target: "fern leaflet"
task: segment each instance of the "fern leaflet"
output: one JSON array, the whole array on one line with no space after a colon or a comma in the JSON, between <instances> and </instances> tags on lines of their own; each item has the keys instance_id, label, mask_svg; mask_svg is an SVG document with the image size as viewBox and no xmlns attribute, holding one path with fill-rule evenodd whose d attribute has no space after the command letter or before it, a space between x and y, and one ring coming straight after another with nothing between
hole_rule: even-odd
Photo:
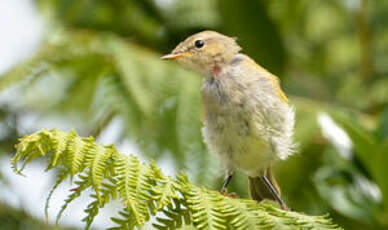
<instances>
[{"instance_id":1,"label":"fern leaflet","mask_svg":"<svg viewBox=\"0 0 388 230\"><path fill-rule=\"evenodd\" d=\"M184 173L177 174L177 179L165 176L152 162L149 166L140 162L138 158L120 153L112 145L106 146L96 143L92 137L84 138L80 137L74 132L63 132L55 130L43 130L20 139L15 156L11 161L16 172L20 173L26 164L39 157L49 157L48 170L56 167L60 170L57 181L49 195L46 206L46 214L48 209L48 202L55 188L67 178L77 176L76 187L72 190L57 216L57 223L66 207L83 193L86 189L90 188L95 192L92 196L93 201L85 209L86 216L83 220L86 224L85 229L89 229L100 209L112 200L118 199L122 201L124 206L123 210L119 212L121 218L111 218L118 226L111 229L140 229L148 221L152 215L157 215L153 224L156 229L175 229L192 225L199 229L319 229L341 229L326 216L310 216L294 212L280 210L272 205L264 203L259 204L252 200L234 199L192 184ZM22 168L18 167L18 162L22 162Z\"/></svg>"}]
</instances>

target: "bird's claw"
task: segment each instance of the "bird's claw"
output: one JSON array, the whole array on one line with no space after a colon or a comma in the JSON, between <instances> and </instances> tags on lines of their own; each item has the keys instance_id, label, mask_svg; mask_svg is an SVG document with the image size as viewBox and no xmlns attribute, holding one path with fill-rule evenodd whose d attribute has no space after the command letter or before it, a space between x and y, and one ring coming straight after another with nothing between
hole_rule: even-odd
<instances>
[{"instance_id":1,"label":"bird's claw","mask_svg":"<svg viewBox=\"0 0 388 230\"><path fill-rule=\"evenodd\" d=\"M290 211L290 210L286 204L282 204L281 207L282 210L286 211Z\"/></svg>"},{"instance_id":2,"label":"bird's claw","mask_svg":"<svg viewBox=\"0 0 388 230\"><path fill-rule=\"evenodd\" d=\"M232 198L238 198L238 196L235 192L229 193L227 193L227 189L226 188L222 188L224 189L221 189L220 194L221 192L221 195Z\"/></svg>"}]
</instances>

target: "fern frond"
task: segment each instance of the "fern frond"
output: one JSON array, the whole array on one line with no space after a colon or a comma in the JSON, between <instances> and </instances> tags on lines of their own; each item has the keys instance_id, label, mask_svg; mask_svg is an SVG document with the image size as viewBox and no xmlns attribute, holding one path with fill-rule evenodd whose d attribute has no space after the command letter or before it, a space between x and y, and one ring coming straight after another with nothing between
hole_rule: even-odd
<instances>
[{"instance_id":1,"label":"fern frond","mask_svg":"<svg viewBox=\"0 0 388 230\"><path fill-rule=\"evenodd\" d=\"M152 184L153 173L150 168L139 162L138 158L132 156L128 156L120 154L115 160L115 165L118 182L117 184L117 188L121 197L124 199L125 204L132 214L135 220L138 225L142 225L149 219L149 215L146 202L149 198L149 194L146 192L151 190Z\"/></svg>"},{"instance_id":2,"label":"fern frond","mask_svg":"<svg viewBox=\"0 0 388 230\"><path fill-rule=\"evenodd\" d=\"M179 229L183 226L192 226L192 224L190 216L190 212L188 208L186 208L187 204L182 203L183 201L179 199L173 199L173 205L169 205L164 209L162 211L165 216L165 217L156 217L157 223L153 223L153 226L158 229L162 230L166 230Z\"/></svg>"},{"instance_id":3,"label":"fern frond","mask_svg":"<svg viewBox=\"0 0 388 230\"><path fill-rule=\"evenodd\" d=\"M15 171L20 175L27 163L38 157L43 156L55 146L58 146L53 143L53 139L58 137L55 136L52 140L50 137L51 133L46 130L44 130L34 135L28 136L19 139L19 144L16 145L17 151L15 155L11 160L12 166ZM17 162L22 160L24 161L20 169L17 167Z\"/></svg>"},{"instance_id":4,"label":"fern frond","mask_svg":"<svg viewBox=\"0 0 388 230\"><path fill-rule=\"evenodd\" d=\"M99 208L103 208L111 199L113 200L117 198L117 190L115 185L116 183L117 182L112 179L109 180L110 183L102 183L102 187L100 191L100 195L94 194L90 196L94 199L93 200L90 204L89 203L86 209L84 210L87 215L84 219L82 219L86 224L85 229L89 229L90 228L93 221L97 215L99 210ZM99 200L102 199L102 201Z\"/></svg>"},{"instance_id":5,"label":"fern frond","mask_svg":"<svg viewBox=\"0 0 388 230\"><path fill-rule=\"evenodd\" d=\"M153 192L154 193L152 197L155 201L157 205L157 209L160 210L164 207L172 204L173 199L178 199L179 197L178 193L177 192L176 182L170 177L165 177L167 178L162 178L159 182L159 184L154 187Z\"/></svg>"},{"instance_id":6,"label":"fern frond","mask_svg":"<svg viewBox=\"0 0 388 230\"><path fill-rule=\"evenodd\" d=\"M57 180L50 191L48 196L46 200L45 207L45 217L47 223L49 218L49 214L48 212L50 200L54 192L61 183L67 178L68 174L69 173L64 170L60 170L60 171L57 176Z\"/></svg>"},{"instance_id":7,"label":"fern frond","mask_svg":"<svg viewBox=\"0 0 388 230\"><path fill-rule=\"evenodd\" d=\"M253 229L264 228L268 227L263 216L261 216L259 211L256 206L256 202L251 200L244 200L228 199L227 202L223 202L227 213L230 213L230 220L229 224L235 228L233 229Z\"/></svg>"},{"instance_id":8,"label":"fern frond","mask_svg":"<svg viewBox=\"0 0 388 230\"><path fill-rule=\"evenodd\" d=\"M17 84L34 97L22 97L20 102L33 109L48 115L53 113L62 116L70 113L85 120L82 124L86 132L97 124L109 125L111 115L123 122L122 136L135 140L142 153L150 158L157 160L168 155L180 169L184 169L202 180L208 185L214 182L215 176L200 177L204 175L215 175L207 165L206 154L206 149L202 141L200 130L200 93L198 89L201 83L200 78L194 74L184 70L172 62L164 62L160 60L161 54L113 34L93 31L64 29L57 25L49 34L35 56L0 76L0 93L3 80L7 88L12 84ZM86 155L77 153L84 151L82 143L75 139L75 143L67 148L79 146L79 150L69 151L75 155L66 159L74 167L70 175L75 175L83 161L80 157ZM38 80L51 81L56 89L41 89ZM48 168L55 166L58 155L53 155L52 164ZM72 164L71 161L77 161L79 164ZM197 156L194 160L190 155Z\"/></svg>"},{"instance_id":9,"label":"fern frond","mask_svg":"<svg viewBox=\"0 0 388 230\"><path fill-rule=\"evenodd\" d=\"M152 115L161 111L161 105L171 102L180 91L183 97L178 100L188 100L192 106L187 107L191 110L180 109L181 112L188 111L193 112L190 116L196 119L188 119L191 125L199 126L198 117L194 116L199 113L199 91L195 89L200 85L200 78L191 73L184 71L174 64L160 61L160 54L153 52L142 47L112 34L102 33L94 33L90 31L69 31L60 28L49 33L50 35L39 50L36 56L3 74L0 80L0 90L2 80L10 79L10 83L20 83L28 77L30 72L47 72L47 78L55 74L56 78L62 77L77 83L65 88L64 98L60 99L62 104L70 104L63 101L74 101L74 98L82 98L78 95L86 90L72 90L77 86L92 85L90 91L94 93L95 82L98 77L105 78L115 78L113 84L122 89L117 92L113 90L106 95L105 100L99 102L99 106L112 100L120 105L120 100L114 100L117 95L134 109L130 116L140 115L142 119L142 126L151 125L153 129L158 124L153 120L158 119L166 120L167 117L163 116L156 118ZM126 110L118 106L112 106L120 112ZM200 134L194 137L200 139ZM177 114L183 118L184 114ZM123 116L128 115L124 112Z\"/></svg>"},{"instance_id":10,"label":"fern frond","mask_svg":"<svg viewBox=\"0 0 388 230\"><path fill-rule=\"evenodd\" d=\"M65 163L70 170L71 175L74 175L79 172L81 166L85 157L88 148L88 144L86 143L89 143L94 140L90 140L86 139L86 141L79 137L75 132L70 133L71 137L67 146L68 150L68 156L66 159Z\"/></svg>"},{"instance_id":11,"label":"fern frond","mask_svg":"<svg viewBox=\"0 0 388 230\"><path fill-rule=\"evenodd\" d=\"M177 179L165 176L152 162L149 166L140 162L138 158L120 153L112 145L108 146L100 145L92 138L81 138L73 131L68 133L55 130L43 130L34 134L21 138L15 155L12 161L16 172L20 173L22 169L18 169L18 162L22 161L24 166L36 157L50 155L49 168L56 167L61 170L56 183L54 189L69 176L76 176L80 178L74 183L78 186L73 189L57 216L57 223L68 205L78 197L89 187L93 190L92 201L85 210L87 216L82 220L86 222L86 229L89 229L100 208L112 200L120 199L126 207L119 213L121 217L112 219L118 226L112 229L129 229L140 228L150 219L151 215L157 215L154 227L160 229L176 229L188 225L192 225L199 229L330 229L341 229L326 216L309 216L295 212L284 211L267 204L259 204L252 200L236 199L223 196L217 192L193 185L184 173L177 174Z\"/></svg>"},{"instance_id":12,"label":"fern frond","mask_svg":"<svg viewBox=\"0 0 388 230\"><path fill-rule=\"evenodd\" d=\"M84 175L79 175L79 180L73 183L77 185L78 186L70 190L71 192L65 200L65 202L62 206L56 217L56 225L58 225L61 217L63 213L71 202L72 202L77 198L81 196L81 193L91 186L90 180L88 180L88 176Z\"/></svg>"},{"instance_id":13,"label":"fern frond","mask_svg":"<svg viewBox=\"0 0 388 230\"><path fill-rule=\"evenodd\" d=\"M227 224L226 220L224 213L224 208L221 204L223 197L214 191L209 191L203 188L199 188L194 186L188 186L190 187L186 194L188 204L193 213L192 215L193 221L199 229L227 229Z\"/></svg>"},{"instance_id":14,"label":"fern frond","mask_svg":"<svg viewBox=\"0 0 388 230\"><path fill-rule=\"evenodd\" d=\"M53 135L50 136L52 141L54 152L51 156L50 162L46 170L48 170L56 166L57 164L61 154L65 154L67 153L66 149L68 145L68 141L74 137L75 136L75 132L74 131L69 133L58 132L55 130L53 130Z\"/></svg>"},{"instance_id":15,"label":"fern frond","mask_svg":"<svg viewBox=\"0 0 388 230\"><path fill-rule=\"evenodd\" d=\"M88 150L85 154L85 166L87 169L93 186L96 192L97 197L101 205L102 201L100 195L100 187L103 181L103 177L109 172L111 165L108 159L112 157L112 155L118 153L113 146L104 146L96 144L92 138L89 138Z\"/></svg>"},{"instance_id":16,"label":"fern frond","mask_svg":"<svg viewBox=\"0 0 388 230\"><path fill-rule=\"evenodd\" d=\"M123 209L123 210L119 212L119 216L120 214L121 218L111 218L112 221L118 225L115 227L109 228L109 230L121 230L125 229L125 230L129 229L133 229L137 226L136 224L136 220L134 220L134 216L130 210L126 208Z\"/></svg>"}]
</instances>

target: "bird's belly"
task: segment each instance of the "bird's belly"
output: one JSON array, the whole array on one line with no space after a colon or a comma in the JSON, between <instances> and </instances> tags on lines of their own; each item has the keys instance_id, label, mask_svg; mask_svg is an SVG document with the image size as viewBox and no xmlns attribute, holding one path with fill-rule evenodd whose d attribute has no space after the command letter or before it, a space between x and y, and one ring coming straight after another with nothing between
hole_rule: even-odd
<instances>
[{"instance_id":1,"label":"bird's belly","mask_svg":"<svg viewBox=\"0 0 388 230\"><path fill-rule=\"evenodd\" d=\"M234 167L243 171L247 174L251 176L256 176L260 174L260 171L269 167L273 159L273 155L271 150L265 142L252 138L243 138L238 145L234 146L235 149L232 155L232 161Z\"/></svg>"},{"instance_id":2,"label":"bird's belly","mask_svg":"<svg viewBox=\"0 0 388 230\"><path fill-rule=\"evenodd\" d=\"M255 176L259 175L260 171L270 166L270 165L274 158L270 144L263 138L261 138L256 135L254 136L252 131L249 126L249 122L237 115L229 113L228 115L219 115L211 116L214 118L207 119L203 131L205 141L210 151L211 152L218 155L227 168L238 169L251 176Z\"/></svg>"}]
</instances>

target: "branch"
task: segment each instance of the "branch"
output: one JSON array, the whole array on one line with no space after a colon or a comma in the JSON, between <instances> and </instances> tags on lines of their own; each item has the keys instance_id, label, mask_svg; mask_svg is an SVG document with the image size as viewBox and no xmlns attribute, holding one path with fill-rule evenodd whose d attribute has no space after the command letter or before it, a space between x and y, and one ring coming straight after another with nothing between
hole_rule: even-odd
<instances>
[{"instance_id":1,"label":"branch","mask_svg":"<svg viewBox=\"0 0 388 230\"><path fill-rule=\"evenodd\" d=\"M359 8L356 13L356 21L357 29L360 45L361 52L360 54L361 58L360 63L360 77L367 83L369 79L373 73L373 69L371 43L371 34L368 19L368 10L367 6L368 4L368 0L361 0L361 4Z\"/></svg>"}]
</instances>

